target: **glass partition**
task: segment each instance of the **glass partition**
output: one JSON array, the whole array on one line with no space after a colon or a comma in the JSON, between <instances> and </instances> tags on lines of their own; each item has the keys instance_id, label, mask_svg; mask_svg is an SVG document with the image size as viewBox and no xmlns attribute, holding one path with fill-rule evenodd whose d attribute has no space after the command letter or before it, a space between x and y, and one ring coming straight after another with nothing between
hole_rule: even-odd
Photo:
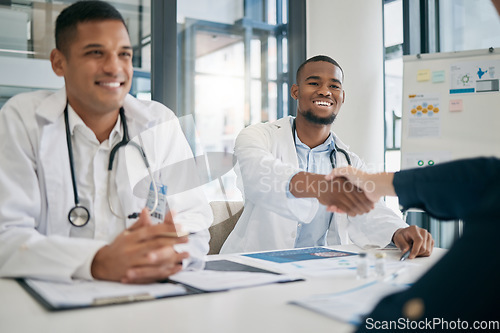
<instances>
[{"instance_id":1,"label":"glass partition","mask_svg":"<svg viewBox=\"0 0 500 333\"><path fill-rule=\"evenodd\" d=\"M244 127L255 123L275 120L285 114L288 96L286 53L286 15L283 11L285 1L277 0L216 0L212 1L196 0L177 1L178 51L178 79L177 114L192 116L196 130L185 130L195 155L205 155L208 161L211 155L217 155L219 167L232 166L232 156L235 138ZM218 176L211 179L206 189L209 200L241 200L241 195L235 185L236 177L233 170L211 170Z\"/></svg>"},{"instance_id":2,"label":"glass partition","mask_svg":"<svg viewBox=\"0 0 500 333\"><path fill-rule=\"evenodd\" d=\"M177 107L174 111L179 117L190 116L195 128L185 131L195 155L214 153L225 153L226 159L222 163L232 166L232 153L236 136L247 125L265 121L272 121L288 114L288 101L289 97L287 43L288 0L177 0ZM65 83L52 72L49 60L51 50L55 47L54 34L54 23L59 13L74 1L65 0L0 0L0 85L0 107L11 97L17 93L39 89L58 90ZM126 21L134 51L134 77L130 93L141 99L151 99L151 0L108 1L120 11ZM208 185L209 200L241 200L241 194L235 189L235 174L230 172ZM165 2L170 7L173 1Z\"/></svg>"}]
</instances>

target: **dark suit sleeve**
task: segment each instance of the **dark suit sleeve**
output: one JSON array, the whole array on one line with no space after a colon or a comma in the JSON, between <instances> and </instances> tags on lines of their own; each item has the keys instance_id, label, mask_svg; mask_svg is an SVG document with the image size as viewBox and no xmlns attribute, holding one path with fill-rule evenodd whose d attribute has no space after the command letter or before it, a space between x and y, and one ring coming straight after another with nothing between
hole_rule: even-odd
<instances>
[{"instance_id":1,"label":"dark suit sleeve","mask_svg":"<svg viewBox=\"0 0 500 333\"><path fill-rule=\"evenodd\" d=\"M412 208L421 208L433 216L443 220L450 219L467 219L472 216L477 217L492 217L500 204L500 160L495 158L474 158L445 163L430 167L400 171L395 174L393 184L401 204L405 209Z\"/></svg>"},{"instance_id":2,"label":"dark suit sleeve","mask_svg":"<svg viewBox=\"0 0 500 333\"><path fill-rule=\"evenodd\" d=\"M383 323L405 322L411 314L407 310L413 304L421 304L414 313L414 319L420 323L441 318L449 321L466 320L470 331L474 320L487 320L498 319L498 295L500 295L500 267L497 262L500 255L498 240L500 233L500 225L498 210L500 206L500 160L493 158L476 158L445 163L432 167L402 171L395 174L393 183L401 204L406 208L413 207L421 208L442 219L463 219L465 223L463 235L454 244L447 254L408 290L385 297L366 318L356 332L371 332L375 331L394 332L389 329L373 330L370 325L374 322ZM406 325L404 332L423 332L427 329L409 329Z\"/></svg>"}]
</instances>

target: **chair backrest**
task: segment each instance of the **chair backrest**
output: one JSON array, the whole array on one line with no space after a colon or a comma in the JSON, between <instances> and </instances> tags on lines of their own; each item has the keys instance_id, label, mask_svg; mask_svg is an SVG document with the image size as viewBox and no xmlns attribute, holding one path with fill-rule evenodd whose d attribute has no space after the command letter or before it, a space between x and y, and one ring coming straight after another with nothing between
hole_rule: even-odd
<instances>
[{"instance_id":1,"label":"chair backrest","mask_svg":"<svg viewBox=\"0 0 500 333\"><path fill-rule=\"evenodd\" d=\"M209 229L210 235L209 250L208 254L218 254L223 244L233 229L243 210L243 202L239 201L212 201L210 204L214 218L212 225Z\"/></svg>"}]
</instances>

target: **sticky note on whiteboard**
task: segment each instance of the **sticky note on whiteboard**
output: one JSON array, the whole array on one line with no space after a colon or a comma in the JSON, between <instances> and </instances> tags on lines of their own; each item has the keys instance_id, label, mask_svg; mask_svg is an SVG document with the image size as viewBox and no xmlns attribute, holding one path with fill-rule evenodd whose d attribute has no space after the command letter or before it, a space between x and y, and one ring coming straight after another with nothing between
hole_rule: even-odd
<instances>
[{"instance_id":1,"label":"sticky note on whiteboard","mask_svg":"<svg viewBox=\"0 0 500 333\"><path fill-rule=\"evenodd\" d=\"M431 73L430 69L426 69L422 70L418 70L417 75L417 81L421 82L422 81L429 81L431 78Z\"/></svg>"},{"instance_id":2,"label":"sticky note on whiteboard","mask_svg":"<svg viewBox=\"0 0 500 333\"><path fill-rule=\"evenodd\" d=\"M454 100L450 100L449 103L449 111L452 112L458 112L463 111L463 100L461 99L456 99Z\"/></svg>"},{"instance_id":3,"label":"sticky note on whiteboard","mask_svg":"<svg viewBox=\"0 0 500 333\"><path fill-rule=\"evenodd\" d=\"M433 71L432 74L432 81L433 83L437 83L444 82L445 80L445 72L444 70L441 70L437 71Z\"/></svg>"}]
</instances>

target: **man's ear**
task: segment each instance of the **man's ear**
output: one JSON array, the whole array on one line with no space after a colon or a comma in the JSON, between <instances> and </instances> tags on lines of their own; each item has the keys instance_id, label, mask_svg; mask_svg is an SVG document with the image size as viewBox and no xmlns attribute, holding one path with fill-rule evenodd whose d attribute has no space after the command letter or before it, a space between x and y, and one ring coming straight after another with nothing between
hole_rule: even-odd
<instances>
[{"instance_id":1,"label":"man's ear","mask_svg":"<svg viewBox=\"0 0 500 333\"><path fill-rule=\"evenodd\" d=\"M61 51L57 49L53 49L51 52L50 57L52 68L54 72L57 76L63 77L65 72L65 64L66 60L64 55Z\"/></svg>"},{"instance_id":2,"label":"man's ear","mask_svg":"<svg viewBox=\"0 0 500 333\"><path fill-rule=\"evenodd\" d=\"M342 104L344 104L345 100L345 90L343 90L342 93L343 93Z\"/></svg>"},{"instance_id":3,"label":"man's ear","mask_svg":"<svg viewBox=\"0 0 500 333\"><path fill-rule=\"evenodd\" d=\"M297 84L293 84L290 91L291 91L291 95L293 99L297 100L298 98L298 90L299 88Z\"/></svg>"}]
</instances>

